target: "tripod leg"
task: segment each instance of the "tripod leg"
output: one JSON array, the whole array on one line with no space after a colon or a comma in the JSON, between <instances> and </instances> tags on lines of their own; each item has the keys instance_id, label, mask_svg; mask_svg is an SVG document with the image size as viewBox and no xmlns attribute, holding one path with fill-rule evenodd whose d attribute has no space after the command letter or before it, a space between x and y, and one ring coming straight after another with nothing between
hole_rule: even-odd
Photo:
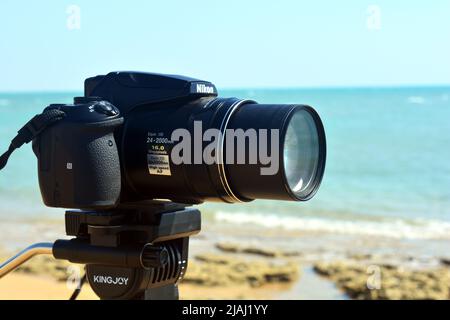
<instances>
[{"instance_id":1,"label":"tripod leg","mask_svg":"<svg viewBox=\"0 0 450 320\"><path fill-rule=\"evenodd\" d=\"M169 284L171 285L168 285L156 288L147 289L145 292L144 300L179 300L179 297L178 286L173 284Z\"/></svg>"}]
</instances>

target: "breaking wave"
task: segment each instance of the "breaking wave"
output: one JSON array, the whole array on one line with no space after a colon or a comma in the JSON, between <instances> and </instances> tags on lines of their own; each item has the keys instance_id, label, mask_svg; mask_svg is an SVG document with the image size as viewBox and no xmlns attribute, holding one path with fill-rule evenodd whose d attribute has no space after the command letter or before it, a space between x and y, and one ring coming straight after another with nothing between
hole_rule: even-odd
<instances>
[{"instance_id":1,"label":"breaking wave","mask_svg":"<svg viewBox=\"0 0 450 320\"><path fill-rule=\"evenodd\" d=\"M362 221L338 220L319 218L284 216L269 215L238 212L231 212L219 211L215 213L215 221L243 225L248 224L268 228L278 228L288 230L323 232L353 235L378 236L402 239L450 239L450 222L435 220L424 220L420 219L408 220L397 219L376 221Z\"/></svg>"}]
</instances>

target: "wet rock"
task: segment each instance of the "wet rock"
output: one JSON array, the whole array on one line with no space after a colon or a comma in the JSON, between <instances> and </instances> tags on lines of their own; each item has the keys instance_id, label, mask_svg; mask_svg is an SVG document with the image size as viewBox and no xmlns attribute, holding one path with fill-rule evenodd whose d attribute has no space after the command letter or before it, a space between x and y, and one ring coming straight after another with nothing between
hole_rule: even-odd
<instances>
[{"instance_id":1,"label":"wet rock","mask_svg":"<svg viewBox=\"0 0 450 320\"><path fill-rule=\"evenodd\" d=\"M349 255L349 258L355 260L368 260L372 259L373 255L372 254L358 253L354 253Z\"/></svg>"},{"instance_id":2,"label":"wet rock","mask_svg":"<svg viewBox=\"0 0 450 320\"><path fill-rule=\"evenodd\" d=\"M26 262L21 266L13 271L20 273L32 274L44 276L48 276L57 280L64 281L69 277L70 273L68 271L68 267L72 264L66 261L57 260L50 256L37 256ZM0 251L0 263L4 262L12 256L13 254L8 255Z\"/></svg>"},{"instance_id":3,"label":"wet rock","mask_svg":"<svg viewBox=\"0 0 450 320\"><path fill-rule=\"evenodd\" d=\"M48 256L38 256L28 261L17 269L15 272L31 274L37 274L45 276L49 276L59 281L65 281L71 275L67 268L72 264L68 262L61 260L57 260L52 257ZM82 268L81 264L79 267Z\"/></svg>"},{"instance_id":4,"label":"wet rock","mask_svg":"<svg viewBox=\"0 0 450 320\"><path fill-rule=\"evenodd\" d=\"M217 243L216 248L224 252L233 253L238 253L255 255L272 258L277 257L292 257L299 256L301 253L294 251L285 251L267 248L264 248L252 246L247 246L238 244L230 243Z\"/></svg>"},{"instance_id":5,"label":"wet rock","mask_svg":"<svg viewBox=\"0 0 450 320\"><path fill-rule=\"evenodd\" d=\"M445 266L450 266L450 258L441 258L440 261L441 264Z\"/></svg>"},{"instance_id":6,"label":"wet rock","mask_svg":"<svg viewBox=\"0 0 450 320\"><path fill-rule=\"evenodd\" d=\"M269 263L265 261L260 261L241 259L225 256L208 254L206 255L200 255L190 262L183 282L204 286L221 286L225 287L235 285L247 285L251 287L259 287L271 283L290 283L296 281L299 276L299 268L296 263L290 262L279 264Z\"/></svg>"},{"instance_id":7,"label":"wet rock","mask_svg":"<svg viewBox=\"0 0 450 320\"><path fill-rule=\"evenodd\" d=\"M334 262L332 263L319 263L315 264L314 269L320 275L330 278L340 288L352 298L357 299L387 299L391 300L408 299L448 299L450 296L450 270L446 268L441 268L426 270L408 270L400 266L388 265L375 266L379 269L380 274L374 274L375 270L367 265L350 262Z\"/></svg>"}]
</instances>

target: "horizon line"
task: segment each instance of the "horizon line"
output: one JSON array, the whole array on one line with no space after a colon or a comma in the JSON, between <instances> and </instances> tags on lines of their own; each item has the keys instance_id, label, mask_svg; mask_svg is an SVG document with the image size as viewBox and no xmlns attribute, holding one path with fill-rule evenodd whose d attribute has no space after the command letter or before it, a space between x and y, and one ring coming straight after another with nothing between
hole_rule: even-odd
<instances>
[{"instance_id":1,"label":"horizon line","mask_svg":"<svg viewBox=\"0 0 450 320\"><path fill-rule=\"evenodd\" d=\"M448 84L408 84L386 85L358 85L314 86L256 86L252 87L248 86L237 87L225 86L222 87L216 86L220 92L220 90L343 90L366 89L405 89L410 88L410 89L433 88L450 88L450 83ZM29 94L38 93L42 94L47 93L58 93L62 94L67 93L83 93L83 90L71 89L56 89L52 90L48 89L34 89L30 90L12 90L6 91L0 90L0 94Z\"/></svg>"}]
</instances>

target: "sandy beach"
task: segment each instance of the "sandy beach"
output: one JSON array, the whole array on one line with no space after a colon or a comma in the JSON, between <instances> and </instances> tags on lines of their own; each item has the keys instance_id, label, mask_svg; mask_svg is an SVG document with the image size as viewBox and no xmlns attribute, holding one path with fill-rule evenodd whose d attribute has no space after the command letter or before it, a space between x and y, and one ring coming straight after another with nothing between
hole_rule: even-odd
<instances>
[{"instance_id":1,"label":"sandy beach","mask_svg":"<svg viewBox=\"0 0 450 320\"><path fill-rule=\"evenodd\" d=\"M0 286L0 300L67 300L71 295L73 290L68 288L66 283L45 276L21 274L10 275L1 281ZM195 285L184 284L179 287L181 299L187 300L198 299L241 299L244 291L244 298L261 299L275 299L274 293L281 294L285 289L281 286L267 286L263 289L256 289L245 286L221 287L201 288ZM98 298L86 283L77 299L80 300L98 300Z\"/></svg>"}]
</instances>

